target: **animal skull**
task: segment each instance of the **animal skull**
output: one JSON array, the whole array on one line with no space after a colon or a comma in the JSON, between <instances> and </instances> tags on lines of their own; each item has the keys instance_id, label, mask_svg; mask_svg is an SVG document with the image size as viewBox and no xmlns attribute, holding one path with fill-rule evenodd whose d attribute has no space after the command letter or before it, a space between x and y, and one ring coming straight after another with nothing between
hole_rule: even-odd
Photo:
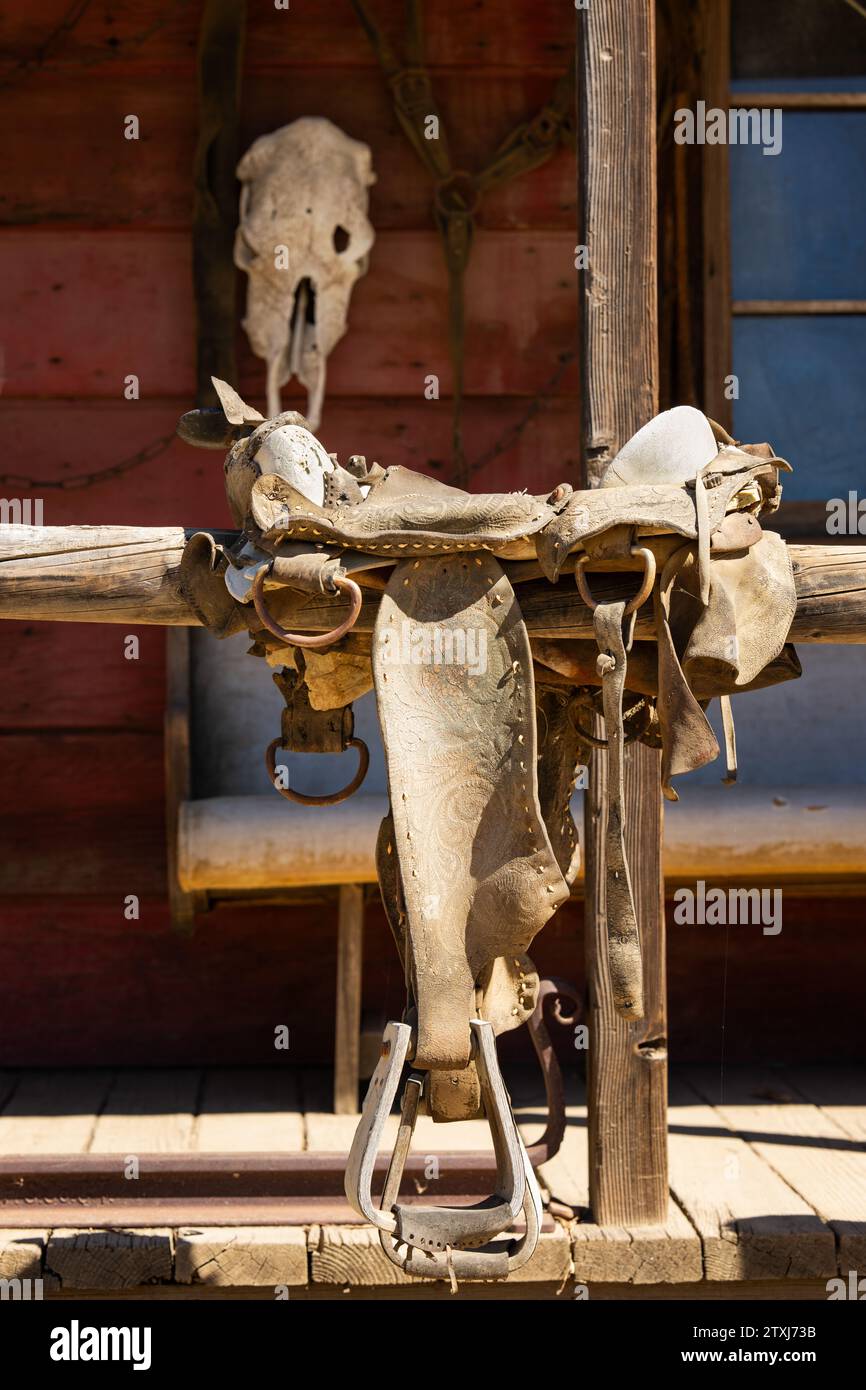
<instances>
[{"instance_id":1,"label":"animal skull","mask_svg":"<svg viewBox=\"0 0 866 1390\"><path fill-rule=\"evenodd\" d=\"M366 271L375 233L367 215L369 187L375 180L369 146L353 139L324 117L303 117L254 142L236 169L242 184L239 225L234 246L235 264L249 274L245 328L253 351L267 362L267 412L271 418L281 413L280 388L294 375L308 391L307 415L312 431L320 426L328 355L346 331L349 301L356 280Z\"/></svg>"}]
</instances>

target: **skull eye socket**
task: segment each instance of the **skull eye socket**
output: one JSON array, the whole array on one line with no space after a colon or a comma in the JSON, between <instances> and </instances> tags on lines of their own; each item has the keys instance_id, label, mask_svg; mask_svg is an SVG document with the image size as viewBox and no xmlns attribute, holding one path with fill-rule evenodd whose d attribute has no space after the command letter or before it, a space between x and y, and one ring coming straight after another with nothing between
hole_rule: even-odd
<instances>
[{"instance_id":1,"label":"skull eye socket","mask_svg":"<svg viewBox=\"0 0 866 1390\"><path fill-rule=\"evenodd\" d=\"M349 232L343 226L338 224L334 229L332 239L335 252L341 254L348 249L351 240Z\"/></svg>"}]
</instances>

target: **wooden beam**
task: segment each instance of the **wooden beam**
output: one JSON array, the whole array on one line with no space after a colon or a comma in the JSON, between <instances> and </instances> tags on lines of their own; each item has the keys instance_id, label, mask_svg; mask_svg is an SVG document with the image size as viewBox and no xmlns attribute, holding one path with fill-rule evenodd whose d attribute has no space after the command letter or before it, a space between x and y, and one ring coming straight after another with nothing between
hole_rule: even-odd
<instances>
[{"instance_id":1,"label":"wooden beam","mask_svg":"<svg viewBox=\"0 0 866 1390\"><path fill-rule=\"evenodd\" d=\"M668 884L729 882L741 886L766 882L801 892L817 883L843 891L862 883L866 862L866 789L857 786L747 787L700 786L685 777L677 782L682 800L666 809L664 868ZM327 834L322 833L322 812L317 808L289 810L273 793L199 799L182 806L178 850L180 879L185 888L218 896L272 890L288 892L313 885L357 885L377 882L375 851L379 826L388 808L385 794L361 793L327 811ZM342 904L340 921L353 931L349 899ZM352 1110L341 1113L356 1113L357 1079L351 1088ZM575 885L579 897L582 870Z\"/></svg>"},{"instance_id":2,"label":"wooden beam","mask_svg":"<svg viewBox=\"0 0 866 1390\"><path fill-rule=\"evenodd\" d=\"M703 405L708 415L730 431L733 425L733 404L724 384L732 369L731 280L729 161L728 146L707 146L702 149L703 335ZM730 0L702 0L700 16L702 33L701 56L702 93L709 107L727 109L729 102L730 72Z\"/></svg>"},{"instance_id":3,"label":"wooden beam","mask_svg":"<svg viewBox=\"0 0 866 1390\"><path fill-rule=\"evenodd\" d=\"M232 247L238 220L238 185L236 172L246 14L246 0L205 0L200 23L197 59L199 126L193 169L192 267L196 309L196 401L200 408L218 404L211 376L233 383L238 381L234 351L236 279ZM180 804L189 798L192 776L189 718L190 690L190 650L188 633L181 627L167 633L166 652L165 773L166 790L167 884L172 923L176 931L192 934L195 910L206 905L182 890L177 878L177 831Z\"/></svg>"},{"instance_id":4,"label":"wooden beam","mask_svg":"<svg viewBox=\"0 0 866 1390\"><path fill-rule=\"evenodd\" d=\"M720 105L749 109L753 107L799 111L837 111L866 109L866 92L767 92L738 90ZM711 104L708 99L707 106Z\"/></svg>"},{"instance_id":5,"label":"wooden beam","mask_svg":"<svg viewBox=\"0 0 866 1390\"><path fill-rule=\"evenodd\" d=\"M147 528L99 526L42 527L0 527L0 615L82 622L156 623L163 626L196 624L178 588L180 560L187 536L182 527Z\"/></svg>"},{"instance_id":6,"label":"wooden beam","mask_svg":"<svg viewBox=\"0 0 866 1390\"><path fill-rule=\"evenodd\" d=\"M101 526L35 527L0 527L0 619L200 626L179 591L179 564L186 538L195 529ZM795 643L859 644L866 642L866 545L822 544L789 544L799 605L788 638ZM520 607L532 638L592 639L592 618L568 575L554 587L542 580L519 584ZM293 599L287 590L278 613L287 625L307 631L327 631L335 625L335 615L345 608L342 600L327 596ZM357 626L358 632L373 632L378 596L366 595ZM655 635L650 605L639 616L636 633L638 641ZM593 579L598 597L611 596L617 584L602 573ZM230 541L235 534L214 530L215 538Z\"/></svg>"},{"instance_id":7,"label":"wooden beam","mask_svg":"<svg viewBox=\"0 0 866 1390\"><path fill-rule=\"evenodd\" d=\"M739 316L799 316L822 315L866 315L866 300L860 299L834 300L827 299L813 300L734 300L732 306L733 314Z\"/></svg>"},{"instance_id":8,"label":"wooden beam","mask_svg":"<svg viewBox=\"0 0 866 1390\"><path fill-rule=\"evenodd\" d=\"M359 1111L358 1102L364 913L364 888L356 883L343 885L339 891L337 970L336 981L334 1092L334 1113L340 1115L356 1115Z\"/></svg>"},{"instance_id":9,"label":"wooden beam","mask_svg":"<svg viewBox=\"0 0 866 1390\"><path fill-rule=\"evenodd\" d=\"M604 468L629 437L658 411L658 317L656 271L656 125L654 0L596 0L583 12L579 43L580 199L588 261L583 306L584 436L588 482L597 484ZM606 828L606 759L593 754L585 817L587 970L589 987L589 1069L588 1076L590 1205L598 1225L634 1226L665 1223L668 1207L666 982L665 978L660 753L637 744L627 750L625 777L626 846L642 943L645 1017L628 1023L615 1011L607 968L607 933L603 847Z\"/></svg>"},{"instance_id":10,"label":"wooden beam","mask_svg":"<svg viewBox=\"0 0 866 1390\"><path fill-rule=\"evenodd\" d=\"M210 375L237 383L234 344L236 322L235 305L237 275L233 259L233 245L238 216L238 185L235 172L238 155L239 112L246 15L246 0L206 0L201 19L197 58L199 114L198 140L193 165L193 200L192 254L197 324L197 401L200 406L218 404Z\"/></svg>"},{"instance_id":11,"label":"wooden beam","mask_svg":"<svg viewBox=\"0 0 866 1390\"><path fill-rule=\"evenodd\" d=\"M166 635L166 695L164 721L164 757L166 796L165 816L166 833L167 884L172 923L175 929L185 935L192 935L195 911L205 908L204 895L185 892L178 881L177 851L180 808L192 796L192 779L190 733L190 675L191 671L190 634L188 629L179 625L168 628Z\"/></svg>"}]
</instances>

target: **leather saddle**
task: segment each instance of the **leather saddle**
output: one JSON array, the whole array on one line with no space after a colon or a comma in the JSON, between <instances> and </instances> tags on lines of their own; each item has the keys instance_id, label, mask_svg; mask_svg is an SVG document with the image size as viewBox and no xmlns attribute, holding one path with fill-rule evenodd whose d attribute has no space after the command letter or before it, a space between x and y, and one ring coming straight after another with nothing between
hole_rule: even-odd
<instances>
[{"instance_id":1,"label":"leather saddle","mask_svg":"<svg viewBox=\"0 0 866 1390\"><path fill-rule=\"evenodd\" d=\"M224 418L209 425L217 444L234 440L225 461L227 493L240 534L231 546L197 532L184 550L180 585L193 610L218 636L248 630L286 699L281 732L267 752L275 787L291 800L328 803L351 793L364 778L367 751L354 736L350 702L374 686L386 758L390 809L378 836L377 863L383 901L406 976L407 1003L402 1022L389 1024L348 1164L347 1191L356 1210L379 1227L384 1249L402 1269L435 1277L502 1277L531 1256L541 1216L538 1191L496 1064L495 1036L527 1021L537 1003L539 980L528 953L533 938L567 898L579 865L578 837L569 806L577 768L602 744L609 760L605 855L608 962L616 1007L626 1019L642 1017L640 938L624 846L623 747L632 738L662 749L662 791L675 800L671 779L719 756L719 747L705 712L711 698L722 700L729 780L736 774L730 694L798 676L797 656L785 642L796 604L790 559L779 535L762 530L759 518L778 507L784 463L767 445L741 446L693 408L680 407L651 420L610 464L598 489L575 491L566 483L549 494L470 494L404 468L381 468L355 456L343 469L290 412L263 423L243 417L231 392ZM497 1161L497 1191L480 1206L455 1210L399 1205L399 1179L419 1107L441 1122L487 1115ZM524 586L574 583L592 614L594 641L529 637L519 601ZM274 755L278 750L358 751L358 769L346 787L326 798L306 797L279 783ZM414 1067L404 1092L397 1148L379 1206L370 1193L376 1149L408 1058ZM488 1244L523 1212L525 1234L509 1244ZM189 435L206 433L200 411L180 426Z\"/></svg>"}]
</instances>

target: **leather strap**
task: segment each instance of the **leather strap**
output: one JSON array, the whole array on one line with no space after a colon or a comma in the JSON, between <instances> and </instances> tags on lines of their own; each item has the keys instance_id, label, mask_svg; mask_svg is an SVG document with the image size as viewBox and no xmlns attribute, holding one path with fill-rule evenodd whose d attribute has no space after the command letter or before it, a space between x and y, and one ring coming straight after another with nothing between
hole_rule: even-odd
<instances>
[{"instance_id":1,"label":"leather strap","mask_svg":"<svg viewBox=\"0 0 866 1390\"><path fill-rule=\"evenodd\" d=\"M718 756L719 749L714 731L686 679L675 647L670 625L671 594L677 576L694 555L695 545L687 542L669 557L664 567L654 596L657 642L658 684L657 710L662 732L662 755L661 783L663 795L667 800L675 801L679 798L671 783L672 777L699 767Z\"/></svg>"},{"instance_id":2,"label":"leather strap","mask_svg":"<svg viewBox=\"0 0 866 1390\"><path fill-rule=\"evenodd\" d=\"M615 1008L625 1019L643 1018L643 988L640 940L624 839L623 697L626 679L627 651L631 646L635 614L625 619L625 600L599 604L594 611L594 629L599 648L598 669L601 677L608 752L607 821L605 836L605 886L609 976Z\"/></svg>"},{"instance_id":3,"label":"leather strap","mask_svg":"<svg viewBox=\"0 0 866 1390\"><path fill-rule=\"evenodd\" d=\"M730 695L722 695L719 699L722 717L726 760L726 774L723 781L726 786L736 783L738 770L735 727Z\"/></svg>"},{"instance_id":4,"label":"leather strap","mask_svg":"<svg viewBox=\"0 0 866 1390\"><path fill-rule=\"evenodd\" d=\"M708 504L703 474L699 471L695 478L695 502L697 533L699 579L701 603L706 607L709 603L710 589L710 560L711 542Z\"/></svg>"},{"instance_id":5,"label":"leather strap","mask_svg":"<svg viewBox=\"0 0 866 1390\"><path fill-rule=\"evenodd\" d=\"M285 706L281 713L281 745L285 750L315 753L341 753L347 749L354 732L354 720L351 706L323 711L313 709L309 701L309 693L301 673L288 668L273 672L273 680L284 699Z\"/></svg>"},{"instance_id":6,"label":"leather strap","mask_svg":"<svg viewBox=\"0 0 866 1390\"><path fill-rule=\"evenodd\" d=\"M198 50L199 131L193 166L194 197L193 210L193 270L197 323L197 405L214 406L219 400L211 379L213 374L225 381L236 381L234 347L236 284L233 249L238 213L236 173L240 95L246 13L245 0L207 0L202 14Z\"/></svg>"}]
</instances>

